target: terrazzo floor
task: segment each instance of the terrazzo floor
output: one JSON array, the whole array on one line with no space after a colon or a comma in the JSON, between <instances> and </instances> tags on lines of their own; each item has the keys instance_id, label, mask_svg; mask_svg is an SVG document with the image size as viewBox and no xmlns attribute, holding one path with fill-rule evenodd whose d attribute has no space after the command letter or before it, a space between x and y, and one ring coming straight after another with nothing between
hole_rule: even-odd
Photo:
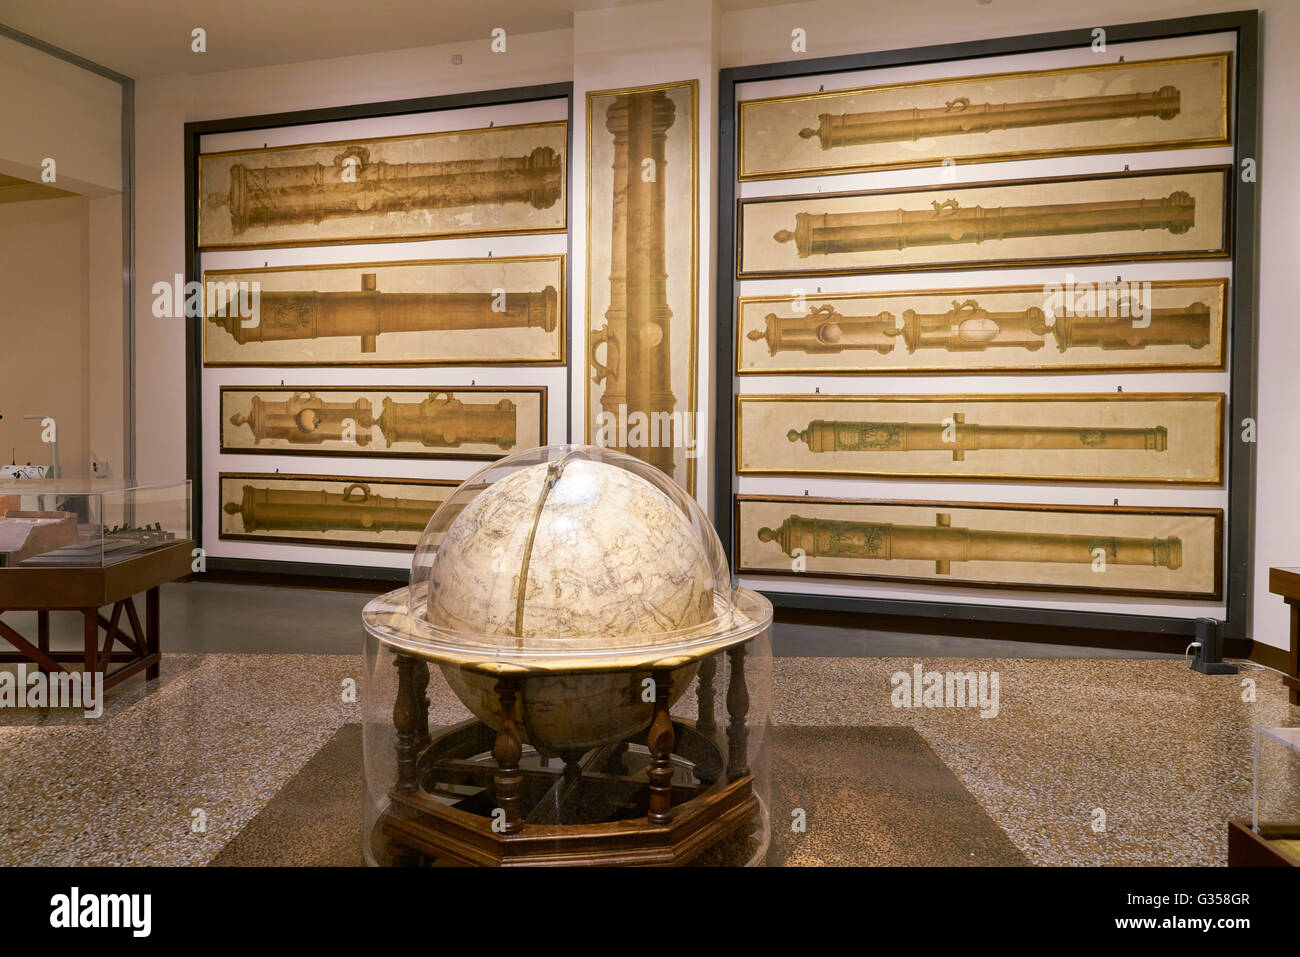
<instances>
[{"instance_id":1,"label":"terrazzo floor","mask_svg":"<svg viewBox=\"0 0 1300 957\"><path fill-rule=\"evenodd\" d=\"M777 748L773 821L790 821L791 803L806 809L810 836L835 842L837 860L800 852L797 840L785 843L784 864L947 862L943 832L913 834L902 856L879 852L897 838L859 815L845 819L844 805L891 773L887 743L904 728L916 733L1028 862L1035 864L1222 865L1226 860L1226 820L1250 812L1252 738L1255 726L1300 725L1300 709L1289 705L1278 675L1243 661L1241 675L1209 677L1190 672L1183 660L1098 658L785 658L773 658L772 722L805 733L847 727L874 729L881 751L870 760L822 735L823 754L845 753L835 787L819 786L810 767L805 790L793 762ZM351 686L360 679L361 656L286 654L165 655L162 679L147 686L137 677L108 692L104 717L90 720L70 712L0 709L0 864L203 864L212 861L344 726L362 720ZM995 717L981 718L977 708L894 708L890 677L920 664L924 671L999 673L999 708ZM448 688L437 679L429 687L434 721L455 720L464 712Z\"/></svg>"}]
</instances>

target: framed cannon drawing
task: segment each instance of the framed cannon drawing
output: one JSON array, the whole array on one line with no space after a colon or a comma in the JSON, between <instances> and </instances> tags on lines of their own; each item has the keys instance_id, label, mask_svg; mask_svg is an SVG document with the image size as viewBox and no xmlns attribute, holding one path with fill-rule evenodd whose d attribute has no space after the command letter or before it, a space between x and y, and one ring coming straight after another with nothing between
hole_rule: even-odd
<instances>
[{"instance_id":1,"label":"framed cannon drawing","mask_svg":"<svg viewBox=\"0 0 1300 957\"><path fill-rule=\"evenodd\" d=\"M1222 476L1223 394L1122 393L1116 394L960 395L743 395L738 398L736 463L739 475L834 475L948 479L1216 485Z\"/></svg>"},{"instance_id":2,"label":"framed cannon drawing","mask_svg":"<svg viewBox=\"0 0 1300 957\"><path fill-rule=\"evenodd\" d=\"M223 386L220 391L221 453L294 454L483 459L496 459L510 452L546 444L546 387L391 387L301 386L290 388Z\"/></svg>"},{"instance_id":3,"label":"framed cannon drawing","mask_svg":"<svg viewBox=\"0 0 1300 957\"><path fill-rule=\"evenodd\" d=\"M1122 279L1102 282L1064 281L1042 285L887 292L741 297L737 304L737 374L1054 373L1138 370L1146 371L1223 370L1226 351L1226 279L1160 280Z\"/></svg>"},{"instance_id":4,"label":"framed cannon drawing","mask_svg":"<svg viewBox=\"0 0 1300 957\"><path fill-rule=\"evenodd\" d=\"M1082 175L1036 179L749 199L739 202L738 278L747 278L1101 262L1140 259L1224 258L1229 255L1228 215L1230 167L1197 167L1094 176Z\"/></svg>"},{"instance_id":5,"label":"framed cannon drawing","mask_svg":"<svg viewBox=\"0 0 1300 957\"><path fill-rule=\"evenodd\" d=\"M566 350L564 255L550 255L260 268L244 270L211 270L204 272L204 364L208 366L254 366L563 364Z\"/></svg>"},{"instance_id":6,"label":"framed cannon drawing","mask_svg":"<svg viewBox=\"0 0 1300 957\"><path fill-rule=\"evenodd\" d=\"M769 497L738 495L734 523L737 572L763 575L863 579L990 587L1014 590L1083 591L1212 601L1222 598L1222 509L1209 508L1151 508L948 502L856 500L802 497Z\"/></svg>"},{"instance_id":7,"label":"framed cannon drawing","mask_svg":"<svg viewBox=\"0 0 1300 957\"><path fill-rule=\"evenodd\" d=\"M1231 52L965 76L741 100L738 111L739 180L818 175L937 165L945 161L961 163L1228 145ZM818 86L837 82L835 77L818 77Z\"/></svg>"},{"instance_id":8,"label":"framed cannon drawing","mask_svg":"<svg viewBox=\"0 0 1300 957\"><path fill-rule=\"evenodd\" d=\"M566 227L567 123L551 122L200 154L198 158L198 246L202 250L355 243L564 231Z\"/></svg>"},{"instance_id":9,"label":"framed cannon drawing","mask_svg":"<svg viewBox=\"0 0 1300 957\"><path fill-rule=\"evenodd\" d=\"M320 475L220 473L220 539L394 549L415 549L433 513L461 483L449 480L350 478Z\"/></svg>"},{"instance_id":10,"label":"framed cannon drawing","mask_svg":"<svg viewBox=\"0 0 1300 957\"><path fill-rule=\"evenodd\" d=\"M589 443L613 447L654 464L694 493L696 459L701 452L696 428L697 330L697 82L689 82L587 94L587 313L586 438Z\"/></svg>"}]
</instances>

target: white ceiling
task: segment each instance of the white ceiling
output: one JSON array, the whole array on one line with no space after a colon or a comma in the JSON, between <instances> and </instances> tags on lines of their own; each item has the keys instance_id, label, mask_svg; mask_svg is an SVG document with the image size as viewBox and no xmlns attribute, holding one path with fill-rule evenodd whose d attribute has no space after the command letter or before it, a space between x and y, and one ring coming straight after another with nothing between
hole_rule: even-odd
<instances>
[{"instance_id":1,"label":"white ceiling","mask_svg":"<svg viewBox=\"0 0 1300 957\"><path fill-rule=\"evenodd\" d=\"M486 40L497 26L518 34L570 28L574 11L632 5L645 0L0 0L0 23L122 73L138 78L179 73L206 73L463 41ZM723 10L772 5L783 0L720 0ZM207 32L207 51L202 56L191 51L191 31L198 26Z\"/></svg>"}]
</instances>

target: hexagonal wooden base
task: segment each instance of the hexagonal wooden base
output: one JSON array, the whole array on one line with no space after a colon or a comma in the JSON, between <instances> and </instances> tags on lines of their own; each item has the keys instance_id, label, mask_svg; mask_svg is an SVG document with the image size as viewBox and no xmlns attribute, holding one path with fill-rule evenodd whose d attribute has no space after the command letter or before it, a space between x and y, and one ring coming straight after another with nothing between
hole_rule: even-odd
<instances>
[{"instance_id":1,"label":"hexagonal wooden base","mask_svg":"<svg viewBox=\"0 0 1300 957\"><path fill-rule=\"evenodd\" d=\"M401 852L411 850L435 859L482 866L615 865L681 865L753 821L760 807L752 789L752 777L748 776L673 808L673 820L667 825L651 825L645 817L597 824L529 826L513 835L493 832L491 819L446 805L416 790L392 793L393 804L383 817L381 828L396 863L416 863Z\"/></svg>"},{"instance_id":2,"label":"hexagonal wooden base","mask_svg":"<svg viewBox=\"0 0 1300 957\"><path fill-rule=\"evenodd\" d=\"M680 720L673 722L676 756L687 759L703 781L672 784L668 823L653 823L645 811L649 782L630 775L625 764L627 742L588 753L585 763L575 757L563 771L529 767L519 770L521 803L533 810L514 833L501 832L502 815L494 785L495 765L482 759L496 732L474 720L444 731L422 749L415 776L418 786L394 788L378 829L388 856L397 865L422 863L425 859L487 866L607 865L676 865L685 863L756 821L760 806L748 771L731 782L724 779L719 738ZM482 788L453 805L430 792L450 784ZM646 745L644 733L629 743ZM557 823L556 816L583 823Z\"/></svg>"}]
</instances>

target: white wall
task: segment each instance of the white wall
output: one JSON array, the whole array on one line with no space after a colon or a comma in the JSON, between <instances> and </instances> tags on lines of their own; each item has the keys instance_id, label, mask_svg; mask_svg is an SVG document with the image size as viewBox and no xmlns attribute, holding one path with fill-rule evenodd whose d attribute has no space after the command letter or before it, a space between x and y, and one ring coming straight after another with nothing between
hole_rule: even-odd
<instances>
[{"instance_id":1,"label":"white wall","mask_svg":"<svg viewBox=\"0 0 1300 957\"><path fill-rule=\"evenodd\" d=\"M53 454L37 422L22 420L23 413L51 414L57 421L61 472L68 479L88 478L90 457L106 460L121 473L124 443L124 384L121 156L121 85L6 37L0 40L0 172L39 183L46 159L54 160L52 186L78 195L63 199L0 204L0 414L0 449L7 464L15 447L18 461L49 462Z\"/></svg>"},{"instance_id":2,"label":"white wall","mask_svg":"<svg viewBox=\"0 0 1300 957\"><path fill-rule=\"evenodd\" d=\"M45 158L56 160L57 185L81 194L100 195L121 190L121 85L13 40L0 36L0 134L0 172L38 181Z\"/></svg>"},{"instance_id":3,"label":"white wall","mask_svg":"<svg viewBox=\"0 0 1300 957\"><path fill-rule=\"evenodd\" d=\"M106 464L106 470L93 475L116 482L126 481L125 468L126 392L123 327L123 204L120 193L86 199L87 214L86 309L85 350L87 354L87 387L89 399L86 414L87 434L85 460L76 474L63 464L63 475L90 477L89 460Z\"/></svg>"},{"instance_id":4,"label":"white wall","mask_svg":"<svg viewBox=\"0 0 1300 957\"><path fill-rule=\"evenodd\" d=\"M43 441L39 421L22 419L25 414L49 415L56 420L61 475L70 480L90 478L90 459L108 461L112 478L122 478L124 405L122 314L121 196L112 195L93 198L78 197L0 204L0 381L0 460L7 464L14 455L19 463L50 464L53 448Z\"/></svg>"},{"instance_id":5,"label":"white wall","mask_svg":"<svg viewBox=\"0 0 1300 957\"><path fill-rule=\"evenodd\" d=\"M25 414L49 416L56 420L61 470L66 477L86 474L90 393L88 386L89 358L87 328L89 292L87 274L89 206L83 197L0 204L0 337L0 455L6 465L15 453L18 463L50 464L53 448L42 440L41 422L22 419ZM118 299L118 327L122 308ZM120 338L116 356L121 357Z\"/></svg>"}]
</instances>

